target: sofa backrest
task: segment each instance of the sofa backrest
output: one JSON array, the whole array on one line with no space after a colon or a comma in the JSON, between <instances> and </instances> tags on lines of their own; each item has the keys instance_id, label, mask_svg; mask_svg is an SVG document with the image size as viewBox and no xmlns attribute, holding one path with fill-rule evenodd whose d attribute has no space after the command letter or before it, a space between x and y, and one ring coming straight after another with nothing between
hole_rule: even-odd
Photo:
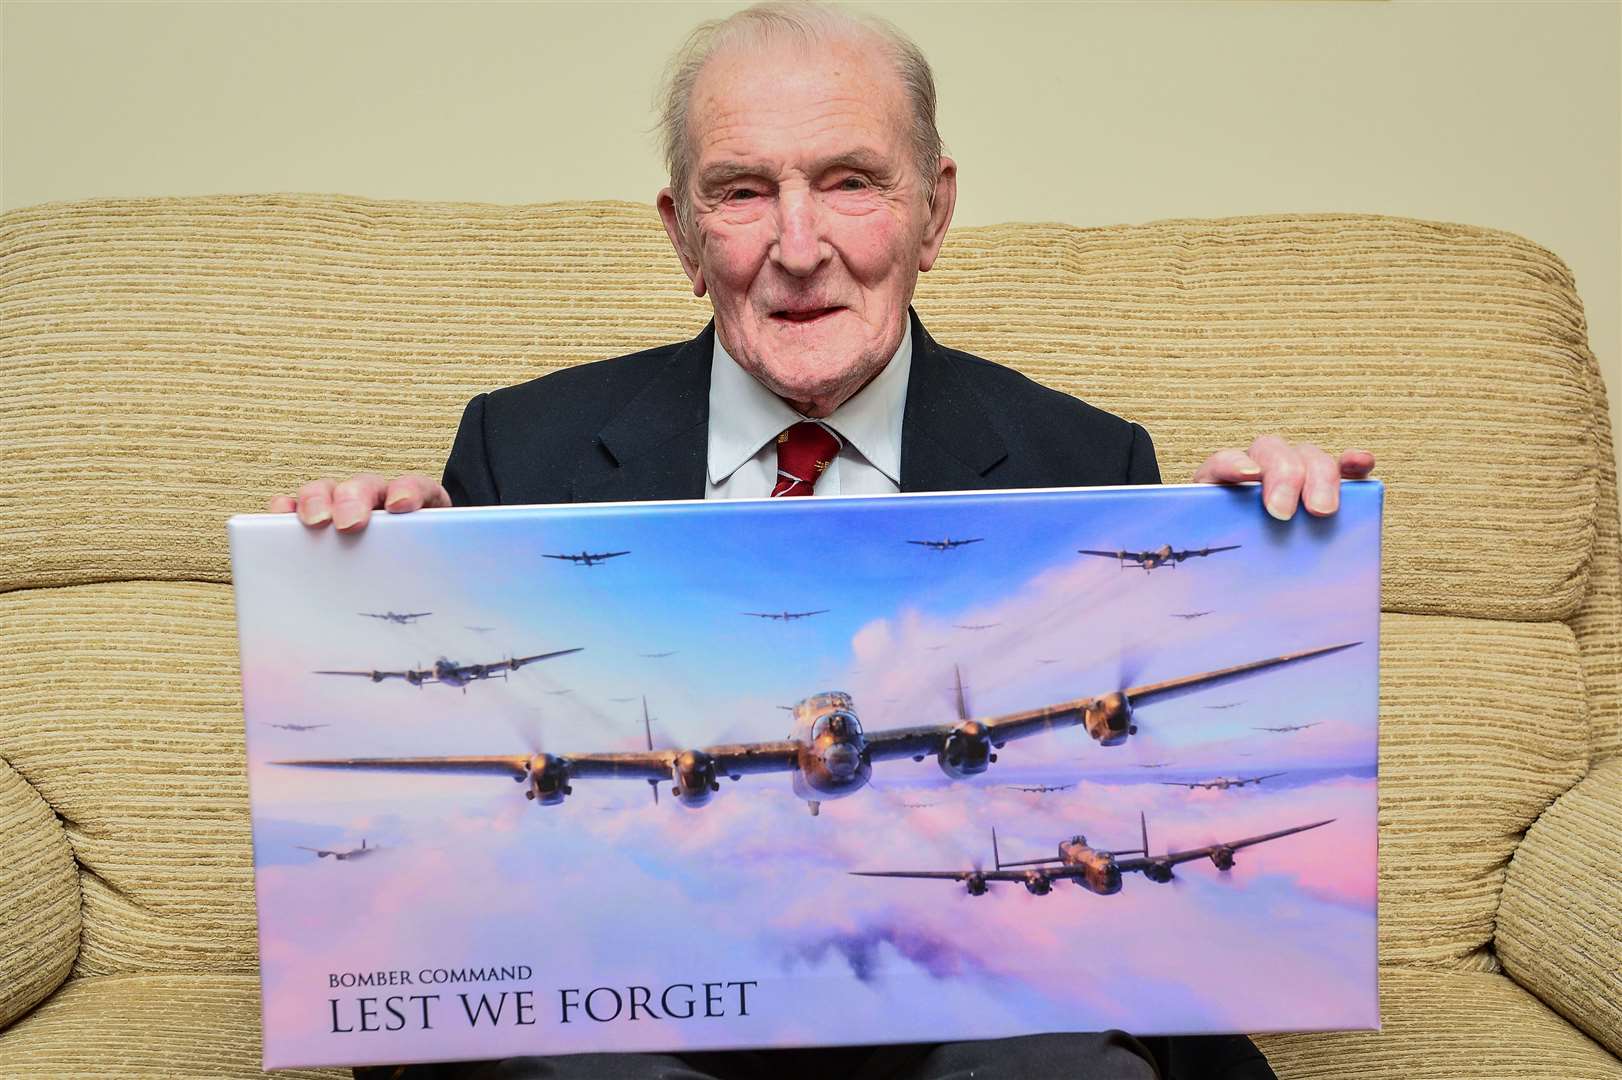
<instances>
[{"instance_id":1,"label":"sofa backrest","mask_svg":"<svg viewBox=\"0 0 1622 1080\"><path fill-rule=\"evenodd\" d=\"M692 297L651 207L619 202L522 206L390 202L335 196L246 196L55 203L0 215L0 641L0 1026L41 998L67 973L254 969L251 869L225 519L315 476L439 469L468 396L568 365L692 336L708 319L707 302ZM1591 768L1621 749L1616 483L1604 393L1570 272L1554 255L1516 236L1474 227L1360 215L1282 215L1099 228L1028 224L956 229L936 270L921 279L916 305L933 336L1145 424L1155 438L1164 477L1184 480L1208 451L1272 430L1332 447L1371 447L1386 485L1382 716L1382 959L1397 963L1490 966L1505 867L1527 827Z\"/></svg>"}]
</instances>

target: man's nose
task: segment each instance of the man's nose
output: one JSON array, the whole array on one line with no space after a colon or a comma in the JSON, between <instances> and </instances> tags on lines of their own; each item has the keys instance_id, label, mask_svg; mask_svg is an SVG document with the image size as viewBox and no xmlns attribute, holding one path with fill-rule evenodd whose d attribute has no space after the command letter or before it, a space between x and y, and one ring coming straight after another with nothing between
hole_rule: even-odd
<instances>
[{"instance_id":1,"label":"man's nose","mask_svg":"<svg viewBox=\"0 0 1622 1080\"><path fill-rule=\"evenodd\" d=\"M778 206L778 231L772 254L774 261L791 275L804 277L812 275L828 256L830 249L825 238L821 209L809 192L782 192Z\"/></svg>"}]
</instances>

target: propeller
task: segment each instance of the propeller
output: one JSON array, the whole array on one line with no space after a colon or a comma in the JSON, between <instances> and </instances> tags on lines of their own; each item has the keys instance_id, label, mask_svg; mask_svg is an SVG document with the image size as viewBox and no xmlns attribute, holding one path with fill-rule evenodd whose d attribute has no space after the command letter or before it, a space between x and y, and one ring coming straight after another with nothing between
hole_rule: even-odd
<instances>
[{"instance_id":1,"label":"propeller","mask_svg":"<svg viewBox=\"0 0 1622 1080\"><path fill-rule=\"evenodd\" d=\"M646 749L651 752L654 748L651 732L651 720L645 695L642 695L642 707L646 739ZM655 806L659 805L659 780L650 778L648 779Z\"/></svg>"}]
</instances>

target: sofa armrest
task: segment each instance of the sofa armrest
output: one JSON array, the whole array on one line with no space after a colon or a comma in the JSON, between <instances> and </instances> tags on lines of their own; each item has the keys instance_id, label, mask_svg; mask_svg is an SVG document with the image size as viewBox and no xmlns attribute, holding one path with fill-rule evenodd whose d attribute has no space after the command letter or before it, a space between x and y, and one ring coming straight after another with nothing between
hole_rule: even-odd
<instances>
[{"instance_id":1,"label":"sofa armrest","mask_svg":"<svg viewBox=\"0 0 1622 1080\"><path fill-rule=\"evenodd\" d=\"M69 974L78 953L81 928L81 899L77 867L62 824L40 794L5 760L0 758L0 1030L50 995Z\"/></svg>"},{"instance_id":2,"label":"sofa armrest","mask_svg":"<svg viewBox=\"0 0 1622 1080\"><path fill-rule=\"evenodd\" d=\"M1622 759L1613 759L1598 766L1550 806L1528 832L1509 864L1496 926L1496 948L1507 974L1614 1053L1622 1055L1622 843Z\"/></svg>"}]
</instances>

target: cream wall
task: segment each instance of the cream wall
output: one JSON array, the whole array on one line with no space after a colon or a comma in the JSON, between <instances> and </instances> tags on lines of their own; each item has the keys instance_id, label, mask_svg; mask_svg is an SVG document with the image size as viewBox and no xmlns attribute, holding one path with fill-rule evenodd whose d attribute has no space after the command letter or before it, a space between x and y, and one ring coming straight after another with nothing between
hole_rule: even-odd
<instances>
[{"instance_id":1,"label":"cream wall","mask_svg":"<svg viewBox=\"0 0 1622 1080\"><path fill-rule=\"evenodd\" d=\"M962 170L958 224L1044 219L1096 224L1279 211L1367 211L1487 225L1518 232L1556 251L1574 270L1622 429L1622 215L1621 7L1597 0L1584 3L863 4L910 31L933 61L941 88L941 129ZM501 202L608 197L649 201L662 179L648 131L657 71L686 28L740 4L87 4L9 2L3 8L3 128L0 209L89 196L294 191Z\"/></svg>"}]
</instances>

